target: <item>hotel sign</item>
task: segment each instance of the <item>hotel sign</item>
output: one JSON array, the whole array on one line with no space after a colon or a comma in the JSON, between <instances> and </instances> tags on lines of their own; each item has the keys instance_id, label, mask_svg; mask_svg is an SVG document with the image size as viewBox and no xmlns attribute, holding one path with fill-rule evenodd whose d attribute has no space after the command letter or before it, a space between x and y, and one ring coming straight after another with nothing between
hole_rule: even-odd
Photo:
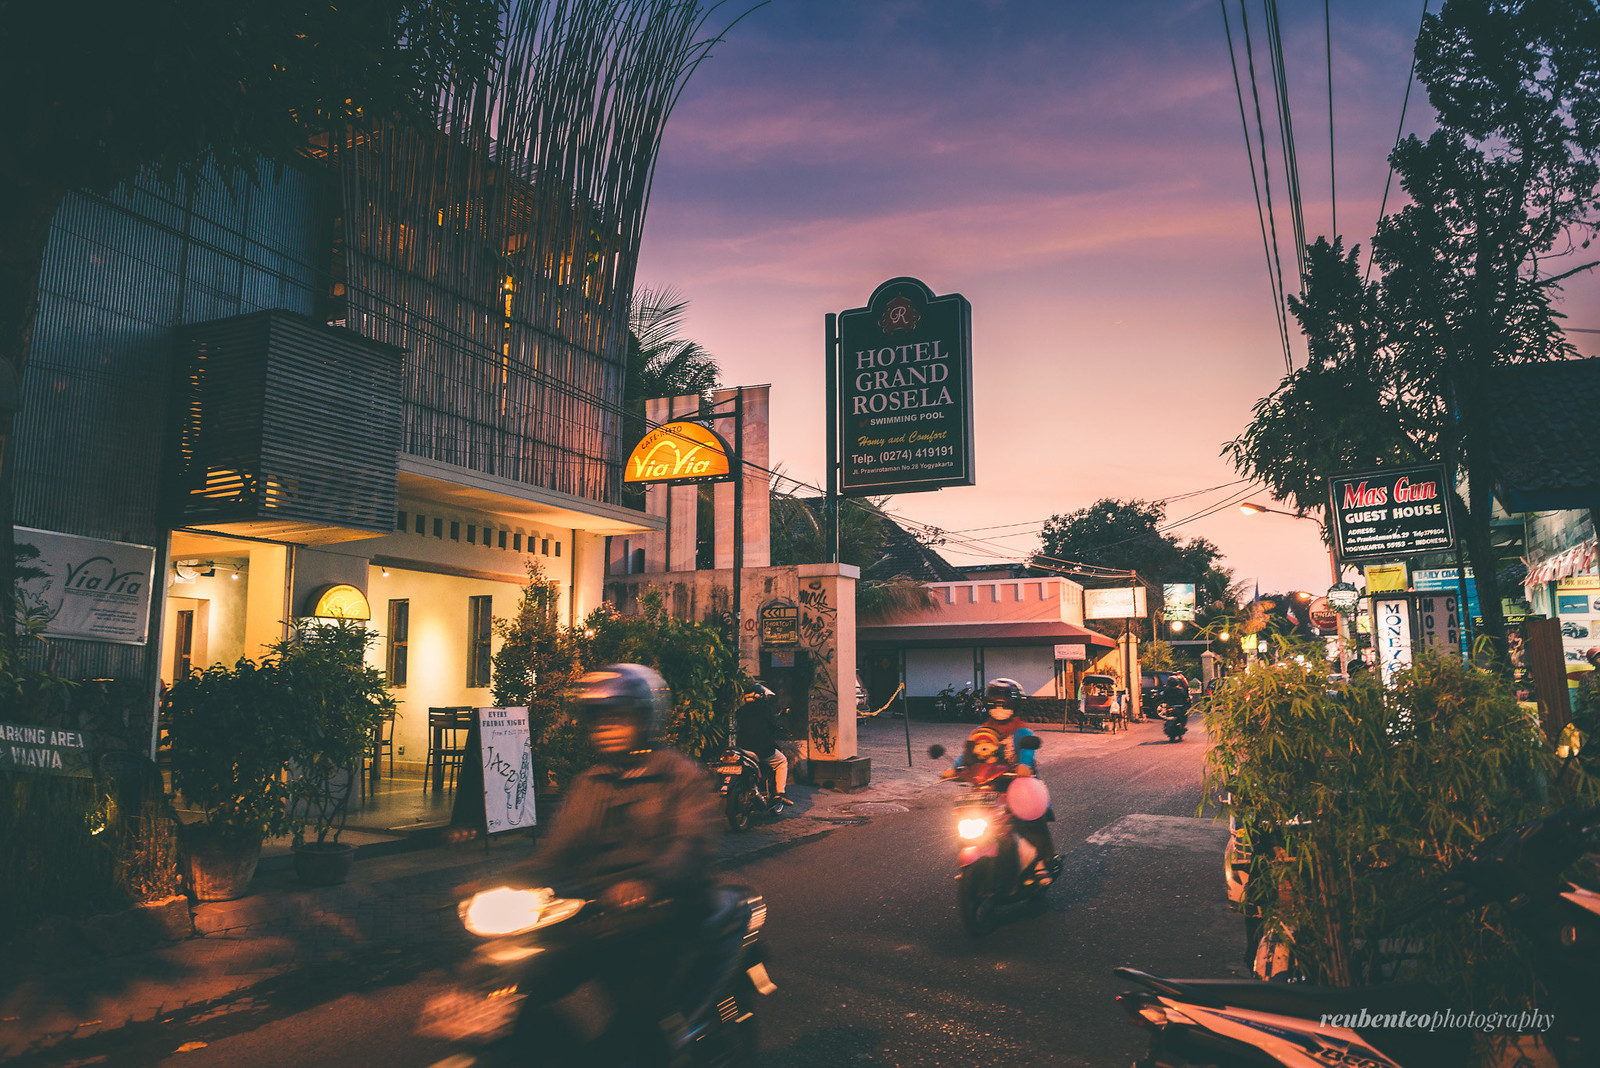
<instances>
[{"instance_id":1,"label":"hotel sign","mask_svg":"<svg viewBox=\"0 0 1600 1068\"><path fill-rule=\"evenodd\" d=\"M975 483L972 447L971 305L960 293L937 297L917 278L899 277L877 286L867 306L840 313L834 389L836 399L840 494L847 496L923 491Z\"/></svg>"},{"instance_id":2,"label":"hotel sign","mask_svg":"<svg viewBox=\"0 0 1600 1068\"><path fill-rule=\"evenodd\" d=\"M643 484L665 484L718 481L730 478L730 458L732 451L720 435L699 423L677 421L665 424L647 433L634 448L625 465L624 482Z\"/></svg>"},{"instance_id":3,"label":"hotel sign","mask_svg":"<svg viewBox=\"0 0 1600 1068\"><path fill-rule=\"evenodd\" d=\"M1454 548L1455 542L1448 498L1448 484L1442 465L1387 469L1329 478L1335 550L1341 560L1396 559Z\"/></svg>"}]
</instances>

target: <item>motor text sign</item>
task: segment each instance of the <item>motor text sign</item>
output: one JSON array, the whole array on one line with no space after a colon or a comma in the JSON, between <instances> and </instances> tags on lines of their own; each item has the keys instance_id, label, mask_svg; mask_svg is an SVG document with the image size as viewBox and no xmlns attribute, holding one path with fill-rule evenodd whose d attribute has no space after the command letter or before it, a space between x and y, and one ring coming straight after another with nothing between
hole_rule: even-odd
<instances>
[{"instance_id":1,"label":"motor text sign","mask_svg":"<svg viewBox=\"0 0 1600 1068\"><path fill-rule=\"evenodd\" d=\"M836 394L840 494L847 496L922 491L975 483L972 432L971 304L959 293L937 297L918 279L903 277L886 281L875 290L867 306L839 314Z\"/></svg>"},{"instance_id":2,"label":"motor text sign","mask_svg":"<svg viewBox=\"0 0 1600 1068\"><path fill-rule=\"evenodd\" d=\"M1428 465L1343 475L1329 479L1336 554L1341 560L1398 559L1420 554L1451 549L1455 543L1448 499L1448 485L1442 465Z\"/></svg>"}]
</instances>

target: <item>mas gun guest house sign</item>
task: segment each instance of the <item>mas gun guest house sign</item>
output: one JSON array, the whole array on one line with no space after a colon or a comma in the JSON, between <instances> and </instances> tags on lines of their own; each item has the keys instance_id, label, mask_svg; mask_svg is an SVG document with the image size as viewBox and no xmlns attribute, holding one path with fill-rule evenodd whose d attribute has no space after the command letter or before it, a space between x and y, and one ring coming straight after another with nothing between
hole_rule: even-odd
<instances>
[{"instance_id":1,"label":"mas gun guest house sign","mask_svg":"<svg viewBox=\"0 0 1600 1068\"><path fill-rule=\"evenodd\" d=\"M1455 544L1445 472L1442 464L1413 467L1393 468L1334 477L1329 480L1336 549L1341 560L1398 560L1419 554L1452 549Z\"/></svg>"}]
</instances>

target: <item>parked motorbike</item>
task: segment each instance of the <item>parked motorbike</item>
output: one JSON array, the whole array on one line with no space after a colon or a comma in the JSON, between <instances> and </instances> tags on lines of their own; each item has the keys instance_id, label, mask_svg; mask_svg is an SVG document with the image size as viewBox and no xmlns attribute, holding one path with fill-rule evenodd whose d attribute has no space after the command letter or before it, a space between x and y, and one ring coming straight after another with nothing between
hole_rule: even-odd
<instances>
[{"instance_id":1,"label":"parked motorbike","mask_svg":"<svg viewBox=\"0 0 1600 1068\"><path fill-rule=\"evenodd\" d=\"M775 817L781 814L784 805L775 800L772 767L748 750L729 746L720 758L708 765L713 777L720 780L719 792L724 798L724 811L730 830L743 833L757 817Z\"/></svg>"},{"instance_id":2,"label":"parked motorbike","mask_svg":"<svg viewBox=\"0 0 1600 1068\"><path fill-rule=\"evenodd\" d=\"M1168 740L1172 742L1181 741L1187 730L1188 710L1163 706L1162 716L1164 723L1163 730Z\"/></svg>"},{"instance_id":3,"label":"parked motorbike","mask_svg":"<svg viewBox=\"0 0 1600 1068\"><path fill-rule=\"evenodd\" d=\"M1402 983L1346 988L1254 980L1172 980L1125 967L1115 972L1144 988L1117 996L1135 1023L1151 1029L1149 1052L1135 1068L1240 1068L1274 1064L1307 1068L1331 1064L1356 1064L1378 1068L1469 1064L1474 1030L1461 1019L1465 1014L1429 987ZM1538 1007L1554 1021L1546 1036L1563 1068L1600 1061L1600 1022L1593 1011L1600 987L1600 894L1563 882L1560 874L1581 857L1600 820L1600 809L1580 814L1569 809L1508 831L1446 877L1431 895L1404 913L1402 925L1438 908L1501 903L1509 920L1532 938L1538 980L1551 1002ZM1391 1026L1395 1014L1449 1012L1461 1021L1437 1026Z\"/></svg>"},{"instance_id":4,"label":"parked motorbike","mask_svg":"<svg viewBox=\"0 0 1600 1068\"><path fill-rule=\"evenodd\" d=\"M966 789L955 801L956 828L961 845L958 855L957 898L963 926L973 937L982 937L997 927L1001 912L1016 905L1043 910L1049 888L1033 879L1038 858L1033 846L1017 832L1015 821L1043 818L1049 806L1048 792L1036 777L1016 775L1016 765L1002 765L981 781L951 777L948 781ZM1038 737L1027 737L1017 743L1024 748L1037 749L1040 743ZM935 761L945 755L944 747L935 744L927 751ZM1051 858L1051 878L1059 874L1059 858Z\"/></svg>"},{"instance_id":5,"label":"parked motorbike","mask_svg":"<svg viewBox=\"0 0 1600 1068\"><path fill-rule=\"evenodd\" d=\"M418 1033L450 1041L457 1051L433 1068L528 1064L537 1050L537 1064L578 1066L593 1063L593 1042L614 1024L615 1008L587 968L605 939L625 938L660 919L651 913L664 905L611 913L593 901L558 897L549 889L514 889L503 886L473 895L458 906L465 928L480 939L463 966L456 989L431 1001L424 1010ZM712 915L700 925L699 949L677 993L678 1014L639 1039L638 1062L732 1068L757 1063L756 1002L776 989L766 971L760 932L767 911L761 895L743 887L718 887Z\"/></svg>"}]
</instances>

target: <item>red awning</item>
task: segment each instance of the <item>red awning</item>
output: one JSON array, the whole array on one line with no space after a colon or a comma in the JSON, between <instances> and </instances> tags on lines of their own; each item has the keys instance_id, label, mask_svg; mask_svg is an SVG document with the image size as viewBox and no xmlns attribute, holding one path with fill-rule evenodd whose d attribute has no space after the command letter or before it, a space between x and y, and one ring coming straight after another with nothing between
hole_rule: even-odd
<instances>
[{"instance_id":1,"label":"red awning","mask_svg":"<svg viewBox=\"0 0 1600 1068\"><path fill-rule=\"evenodd\" d=\"M1116 648L1116 641L1104 635L1066 622L1041 621L1009 623L963 623L893 626L857 626L857 641L861 646L934 647L972 645L1015 646L1080 643L1103 650Z\"/></svg>"}]
</instances>

